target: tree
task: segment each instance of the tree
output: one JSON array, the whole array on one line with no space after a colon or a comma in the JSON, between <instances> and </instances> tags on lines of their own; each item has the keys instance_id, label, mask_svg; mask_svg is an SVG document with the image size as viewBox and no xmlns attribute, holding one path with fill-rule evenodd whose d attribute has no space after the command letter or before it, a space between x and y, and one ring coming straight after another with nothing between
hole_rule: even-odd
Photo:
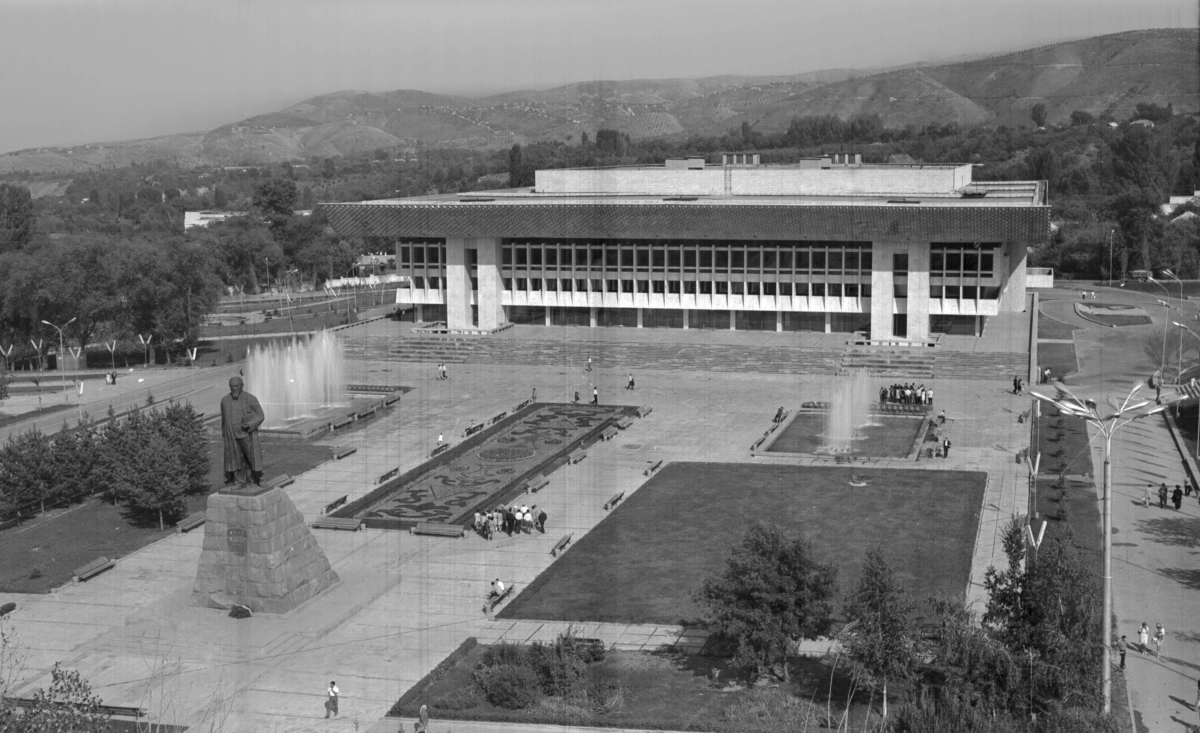
<instances>
[{"instance_id":1,"label":"tree","mask_svg":"<svg viewBox=\"0 0 1200 733\"><path fill-rule=\"evenodd\" d=\"M191 494L204 493L209 488L208 477L210 464L207 439L202 417L191 404L172 403L164 409L161 415L162 432L171 444L172 450L178 457L183 468L187 484L186 492Z\"/></svg>"},{"instance_id":2,"label":"tree","mask_svg":"<svg viewBox=\"0 0 1200 733\"><path fill-rule=\"evenodd\" d=\"M54 498L53 491L57 484L54 468L51 443L47 436L35 428L19 435L10 437L8 442L0 453L0 493L10 497L10 501L20 507L36 502L44 514L46 501Z\"/></svg>"},{"instance_id":3,"label":"tree","mask_svg":"<svg viewBox=\"0 0 1200 733\"><path fill-rule=\"evenodd\" d=\"M836 583L836 568L815 558L811 544L799 538L787 538L776 526L757 523L747 531L740 546L732 551L723 574L705 581L694 597L715 633L736 643L735 663L744 667L753 667L757 675L777 662L782 662L784 680L788 678L787 653L792 642L824 633L829 626Z\"/></svg>"},{"instance_id":4,"label":"tree","mask_svg":"<svg viewBox=\"0 0 1200 733\"><path fill-rule=\"evenodd\" d=\"M32 240L36 222L36 214L31 193L28 188L6 183L0 183L0 253L9 250L19 250L27 246Z\"/></svg>"},{"instance_id":5,"label":"tree","mask_svg":"<svg viewBox=\"0 0 1200 733\"><path fill-rule=\"evenodd\" d=\"M110 729L110 715L102 709L102 700L94 694L88 681L77 671L62 668L57 661L51 671L51 685L49 689L38 689L33 695L30 703L19 715L7 695L0 697L0 729L9 733L107 733ZM0 642L10 645L8 639L4 638ZM0 689L0 693L6 693L5 689Z\"/></svg>"},{"instance_id":6,"label":"tree","mask_svg":"<svg viewBox=\"0 0 1200 733\"><path fill-rule=\"evenodd\" d=\"M1163 201L1173 186L1179 167L1179 162L1173 149L1170 136L1164 132L1137 126L1130 126L1111 144L1113 172L1129 188L1141 188L1150 191L1157 202Z\"/></svg>"},{"instance_id":7,"label":"tree","mask_svg":"<svg viewBox=\"0 0 1200 733\"><path fill-rule=\"evenodd\" d=\"M1048 118L1047 111L1045 104L1041 102L1037 102L1031 109L1031 117L1036 127L1045 127Z\"/></svg>"},{"instance_id":8,"label":"tree","mask_svg":"<svg viewBox=\"0 0 1200 733\"><path fill-rule=\"evenodd\" d=\"M281 229L292 219L298 195L297 187L294 181L283 178L271 178L257 187L252 200L254 207L260 211L273 233Z\"/></svg>"},{"instance_id":9,"label":"tree","mask_svg":"<svg viewBox=\"0 0 1200 733\"><path fill-rule=\"evenodd\" d=\"M1070 116L1072 126L1084 126L1092 124L1095 120L1094 115L1082 110L1073 110Z\"/></svg>"},{"instance_id":10,"label":"tree","mask_svg":"<svg viewBox=\"0 0 1200 733\"><path fill-rule=\"evenodd\" d=\"M216 210L224 210L228 204L228 197L224 188L218 185L214 186L213 199L213 205Z\"/></svg>"},{"instance_id":11,"label":"tree","mask_svg":"<svg viewBox=\"0 0 1200 733\"><path fill-rule=\"evenodd\" d=\"M850 597L845 612L848 624L842 635L844 650L855 663L856 675L882 691L883 700L882 715L888 717L888 681L908 679L913 673L917 661L916 648L916 630L912 604L887 563L882 548L872 547L867 552L859 582Z\"/></svg>"},{"instance_id":12,"label":"tree","mask_svg":"<svg viewBox=\"0 0 1200 733\"><path fill-rule=\"evenodd\" d=\"M1142 269L1153 269L1154 265L1151 255L1151 244L1158 238L1161 225L1155 218L1159 197L1151 190L1140 188L1131 188L1112 199L1108 204L1109 214L1118 224L1124 245L1123 257L1127 258L1131 249L1138 252Z\"/></svg>"}]
</instances>

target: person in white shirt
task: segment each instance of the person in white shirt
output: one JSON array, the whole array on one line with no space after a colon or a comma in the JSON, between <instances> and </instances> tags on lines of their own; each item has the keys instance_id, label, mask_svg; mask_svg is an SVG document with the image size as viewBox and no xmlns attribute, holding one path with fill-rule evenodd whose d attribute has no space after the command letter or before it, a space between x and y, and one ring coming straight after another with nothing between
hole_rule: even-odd
<instances>
[{"instance_id":1,"label":"person in white shirt","mask_svg":"<svg viewBox=\"0 0 1200 733\"><path fill-rule=\"evenodd\" d=\"M335 681L331 681L326 691L327 699L325 704L326 710L326 718L329 718L331 712L334 716L338 716L338 707L339 691Z\"/></svg>"}]
</instances>

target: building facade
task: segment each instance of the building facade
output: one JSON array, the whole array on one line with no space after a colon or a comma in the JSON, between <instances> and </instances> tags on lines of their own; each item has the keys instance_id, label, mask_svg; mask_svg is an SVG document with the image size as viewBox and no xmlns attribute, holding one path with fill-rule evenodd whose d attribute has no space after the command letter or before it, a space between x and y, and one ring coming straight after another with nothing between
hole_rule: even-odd
<instances>
[{"instance_id":1,"label":"building facade","mask_svg":"<svg viewBox=\"0 0 1200 733\"><path fill-rule=\"evenodd\" d=\"M419 307L425 320L444 319L452 330L493 330L509 322L566 325L860 332L873 341L925 342L935 333L980 333L988 316L1025 309L1026 249L1048 239L1049 215L1044 182L973 182L971 166L871 166L850 153L811 159L787 166L758 165L757 157L737 153L712 166L701 159L671 160L664 165L537 171L533 189L441 195L348 204L322 204L334 228L343 235L382 238L395 246L397 273L412 277L412 287L397 297Z\"/></svg>"}]
</instances>

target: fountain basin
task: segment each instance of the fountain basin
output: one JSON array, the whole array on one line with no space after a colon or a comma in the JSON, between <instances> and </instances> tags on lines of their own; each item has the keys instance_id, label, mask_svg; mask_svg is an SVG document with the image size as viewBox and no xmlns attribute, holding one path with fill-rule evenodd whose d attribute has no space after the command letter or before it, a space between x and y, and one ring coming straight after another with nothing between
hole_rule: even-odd
<instances>
[{"instance_id":1,"label":"fountain basin","mask_svg":"<svg viewBox=\"0 0 1200 733\"><path fill-rule=\"evenodd\" d=\"M867 425L856 428L853 438L847 443L842 443L835 449L826 435L827 411L797 410L768 440L758 452L774 455L846 455L858 457L905 458L911 455L925 420L924 416L872 414Z\"/></svg>"}]
</instances>

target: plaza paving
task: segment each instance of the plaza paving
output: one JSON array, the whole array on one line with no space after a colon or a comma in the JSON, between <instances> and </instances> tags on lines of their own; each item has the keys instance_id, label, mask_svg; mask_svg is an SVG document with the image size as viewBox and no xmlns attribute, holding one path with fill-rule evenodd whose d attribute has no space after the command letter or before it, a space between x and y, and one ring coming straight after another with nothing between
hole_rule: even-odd
<instances>
[{"instance_id":1,"label":"plaza paving","mask_svg":"<svg viewBox=\"0 0 1200 733\"><path fill-rule=\"evenodd\" d=\"M790 408L820 392L837 377L697 371L636 371L637 391L624 391L626 370L578 365L454 365L448 381L436 381L434 365L366 358L352 364L347 378L355 382L413 386L395 409L353 434L328 436L321 442L358 451L305 473L286 490L307 519L315 519L327 503L347 493L351 501L369 492L378 476L397 466L402 473L420 464L441 433L457 438L464 427L517 405L536 387L541 401L565 400L596 385L603 403L648 404L655 410L610 441L596 444L582 463L561 468L533 500L549 514L546 535L454 540L378 530L316 533L342 582L288 616L238 620L186 605L200 553L202 530L172 536L121 559L114 569L84 584L70 585L44 596L0 595L0 602L17 601L11 620L30 656L21 694L47 684L46 673L56 660L83 673L106 703L145 706L157 721L239 731L396 730L396 721L380 721L393 702L467 638L546 638L558 632L558 624L493 620L479 611L489 580L498 576L516 581L519 592L553 561L548 551L565 532L584 533L604 518L603 502L619 491L633 492L647 480L642 471L654 460L814 462L822 459L750 457L749 446L765 431L780 404ZM1200 629L1187 616L1200 606L1194 544L1161 528L1162 516L1118 500L1115 521L1121 541L1136 542L1116 564L1118 630L1131 636L1143 612L1149 623L1162 619L1171 633L1164 661L1130 658L1131 697L1150 730L1164 729L1150 722L1179 716L1177 699L1192 700ZM1027 470L1014 457L1028 442L1028 425L1017 420L1030 404L990 376L983 379L938 379L936 409L947 411L954 448L949 459L879 461L877 467L980 470L988 473L967 598L981 610L985 568L1004 562L999 534L1010 517L1026 513ZM142 384L126 379L84 407L98 415L111 397L143 402L145 390L186 394L204 411L214 411L234 364L180 376L178 371L146 370ZM1115 459L1117 487L1142 479L1131 471L1180 472L1165 427L1149 422L1125 434L1152 447L1149 457ZM701 641L678 627L597 624L587 632L627 649L672 644L687 650ZM960 337L958 345L969 351L1013 351L1025 336L1012 321L983 340ZM405 325L378 321L341 332L351 345L396 337ZM1104 345L1087 342L1088 330L1079 336L1086 374L1100 373L1111 360ZM340 718L324 720L324 688L335 678L343 694ZM513 730L509 726L440 722L434 731ZM1196 520L1195 503L1179 516L1162 515L1174 521ZM1092 347L1104 356L1098 368L1086 357ZM644 338L669 339L673 332L658 330ZM1125 372L1139 369L1134 357ZM565 728L521 726L524 730Z\"/></svg>"}]
</instances>

